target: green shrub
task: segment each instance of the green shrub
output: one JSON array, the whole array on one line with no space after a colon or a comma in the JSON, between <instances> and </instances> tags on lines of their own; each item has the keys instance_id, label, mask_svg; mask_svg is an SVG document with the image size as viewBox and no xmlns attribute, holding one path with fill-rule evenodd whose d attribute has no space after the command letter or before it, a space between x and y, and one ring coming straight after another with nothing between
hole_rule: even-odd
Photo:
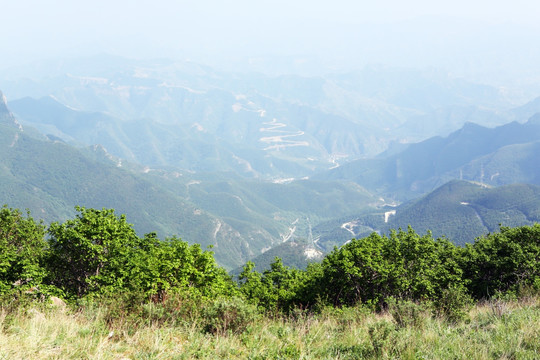
<instances>
[{"instance_id":1,"label":"green shrub","mask_svg":"<svg viewBox=\"0 0 540 360\"><path fill-rule=\"evenodd\" d=\"M224 335L230 333L237 334L243 331L258 318L259 314L255 306L247 303L240 298L236 297L230 298L218 298L206 307L203 311L202 317L205 331L213 334Z\"/></svg>"},{"instance_id":2,"label":"green shrub","mask_svg":"<svg viewBox=\"0 0 540 360\"><path fill-rule=\"evenodd\" d=\"M294 269L284 265L281 259L276 257L270 268L261 274L255 270L255 263L249 262L245 265L242 272L239 276L240 286L240 292L251 302L258 305L267 310L287 313L295 309L305 309L314 302L311 295L307 295L306 288L306 284L310 279L311 274L310 267L305 271Z\"/></svg>"},{"instance_id":3,"label":"green shrub","mask_svg":"<svg viewBox=\"0 0 540 360\"><path fill-rule=\"evenodd\" d=\"M212 252L202 250L199 244L191 245L174 236L160 241L153 232L142 238L137 236L131 224L127 223L124 215L116 216L113 209L94 210L77 207L79 213L75 219L69 220L62 224L54 223L49 226L50 242L50 250L48 259L49 281L73 297L89 296L101 296L129 291L143 294L150 297L155 301L162 301L171 293L188 291L211 297L222 295L233 295L236 289L230 277L216 263Z\"/></svg>"},{"instance_id":4,"label":"green shrub","mask_svg":"<svg viewBox=\"0 0 540 360\"><path fill-rule=\"evenodd\" d=\"M470 291L477 299L488 298L499 292L513 292L518 291L520 287L535 286L540 283L540 223L533 226L525 226L513 228L501 227L500 233L494 233L477 239L473 245L468 245L463 252L463 267Z\"/></svg>"},{"instance_id":5,"label":"green shrub","mask_svg":"<svg viewBox=\"0 0 540 360\"><path fill-rule=\"evenodd\" d=\"M235 294L236 287L231 278L216 263L212 252L202 250L199 244L190 245L175 236L161 241L153 233L147 235L141 240L142 246L133 250L130 262L131 266L129 282L129 288L135 291L141 291L152 297L153 300L159 302L163 301L172 294L190 292L194 296L200 295L214 298L218 296L226 295L230 296Z\"/></svg>"},{"instance_id":6,"label":"green shrub","mask_svg":"<svg viewBox=\"0 0 540 360\"><path fill-rule=\"evenodd\" d=\"M388 348L392 341L391 340L392 334L395 330L394 326L390 323L386 321L379 321L374 324L369 326L368 331L370 341L372 346L371 351L371 355L377 358L381 358L385 352L388 352Z\"/></svg>"},{"instance_id":7,"label":"green shrub","mask_svg":"<svg viewBox=\"0 0 540 360\"><path fill-rule=\"evenodd\" d=\"M431 316L430 305L429 303L418 303L408 300L398 301L391 297L388 301L388 311L392 316L398 328L410 327L419 328L423 327L427 319Z\"/></svg>"},{"instance_id":8,"label":"green shrub","mask_svg":"<svg viewBox=\"0 0 540 360\"><path fill-rule=\"evenodd\" d=\"M438 315L453 323L469 319L468 318L470 309L474 306L474 301L471 296L467 293L466 288L454 286L443 290L441 297L435 300L434 304L437 315Z\"/></svg>"},{"instance_id":9,"label":"green shrub","mask_svg":"<svg viewBox=\"0 0 540 360\"><path fill-rule=\"evenodd\" d=\"M116 216L113 210L104 209L102 210L88 209L77 207L79 213L75 219L69 220L62 224L58 223L52 223L49 228L50 242L50 252L47 264L49 269L49 279L51 283L62 289L68 294L79 297L91 293L114 293L124 288L129 278L130 262L132 258L132 249L140 247L140 241L131 225L127 223L125 216Z\"/></svg>"},{"instance_id":10,"label":"green shrub","mask_svg":"<svg viewBox=\"0 0 540 360\"><path fill-rule=\"evenodd\" d=\"M13 291L24 292L35 288L41 284L46 272L42 265L42 260L45 254L47 246L45 239L45 226L41 223L36 223L30 216L29 211L25 217L19 210L9 208L4 205L0 210L0 295Z\"/></svg>"},{"instance_id":11,"label":"green shrub","mask_svg":"<svg viewBox=\"0 0 540 360\"><path fill-rule=\"evenodd\" d=\"M387 237L375 233L363 239L354 239L343 247L337 248L323 259L320 287L323 291L323 297L335 305L353 305L359 302L372 305L379 309L383 307L386 300L390 297L419 301L431 299L440 295L440 290L452 285L462 284L462 271L457 257L459 253L455 245L444 239L433 239L430 233L420 236L410 228L406 231L394 231Z\"/></svg>"}]
</instances>

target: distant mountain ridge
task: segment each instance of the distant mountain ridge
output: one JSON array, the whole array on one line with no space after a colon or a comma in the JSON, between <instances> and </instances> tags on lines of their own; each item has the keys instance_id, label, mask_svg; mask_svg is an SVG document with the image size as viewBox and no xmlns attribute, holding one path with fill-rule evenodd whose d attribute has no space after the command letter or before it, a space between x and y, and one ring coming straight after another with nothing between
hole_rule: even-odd
<instances>
[{"instance_id":1,"label":"distant mountain ridge","mask_svg":"<svg viewBox=\"0 0 540 360\"><path fill-rule=\"evenodd\" d=\"M528 180L538 181L538 173L533 166L527 167L535 174L524 180L514 168L531 164L538 164L538 158L532 150L540 139L540 114L536 114L525 123L514 122L494 128L488 128L468 122L459 130L444 138L434 137L419 143L412 144L399 153L382 158L355 161L313 177L317 179L354 181L372 191L394 195L402 199L410 198L430 191L452 179L461 179L482 182L487 184L500 185ZM511 152L512 149L521 151L507 155L520 158L520 162L504 161L495 161L503 158L504 153ZM508 172L517 176L507 177Z\"/></svg>"},{"instance_id":2,"label":"distant mountain ridge","mask_svg":"<svg viewBox=\"0 0 540 360\"><path fill-rule=\"evenodd\" d=\"M529 225L540 220L540 195L539 190L540 180L540 114L536 114L524 123L513 122L496 128L488 128L468 122L459 130L446 137L436 137L408 146L404 150L374 159L358 160L317 175L311 178L326 181L353 181L376 194L380 194L388 204L372 212L319 224L313 231L322 235L321 243L340 245L352 237L365 236L373 231L386 232L392 229L405 228L410 224L417 232L431 230L437 236L445 235L459 244L472 241L476 237L489 232L497 231L500 224L507 226Z\"/></svg>"},{"instance_id":3,"label":"distant mountain ridge","mask_svg":"<svg viewBox=\"0 0 540 360\"><path fill-rule=\"evenodd\" d=\"M11 78L4 82L12 94L21 94L20 99L11 101L12 109L22 123L38 127L66 141L87 145L102 144L112 155L152 167L169 166L195 171L233 171L246 177L266 179L302 178L354 159L370 157L385 150L393 142L415 142L433 135L445 134L460 127L466 121L476 121L491 126L522 119L519 111L512 113L505 111L512 106L498 89L452 78L443 72L373 67L352 73L310 77L287 75L273 77L257 74L223 73L195 63L176 61L136 61L108 56L105 62L95 58L69 62L56 66L51 76L32 80Z\"/></svg>"},{"instance_id":4,"label":"distant mountain ridge","mask_svg":"<svg viewBox=\"0 0 540 360\"><path fill-rule=\"evenodd\" d=\"M0 124L9 125L19 127L18 123L9 109L8 110L7 104L7 100L4 94L0 91Z\"/></svg>"},{"instance_id":5,"label":"distant mountain ridge","mask_svg":"<svg viewBox=\"0 0 540 360\"><path fill-rule=\"evenodd\" d=\"M410 226L421 234L431 230L434 237L445 237L459 245L472 242L478 236L498 231L500 226L513 226L531 225L540 221L540 186L528 184L513 184L495 187L473 182L458 180L451 180L425 195L398 206L392 206L365 213L321 223L312 231L320 237L318 243L328 251L334 246L340 246L353 238L362 238L374 232L387 234L394 229L406 229Z\"/></svg>"}]
</instances>

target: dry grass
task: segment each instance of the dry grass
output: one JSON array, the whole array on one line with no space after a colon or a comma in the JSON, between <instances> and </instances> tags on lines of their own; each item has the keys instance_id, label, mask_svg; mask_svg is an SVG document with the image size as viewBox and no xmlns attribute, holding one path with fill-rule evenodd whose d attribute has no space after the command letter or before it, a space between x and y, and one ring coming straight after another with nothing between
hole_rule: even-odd
<instances>
[{"instance_id":1,"label":"dry grass","mask_svg":"<svg viewBox=\"0 0 540 360\"><path fill-rule=\"evenodd\" d=\"M262 318L250 324L244 331L234 334L206 334L199 324L167 325L150 324L133 326L129 321L106 322L102 311L76 311L37 307L22 311L0 311L0 359L361 359L365 358L438 359L540 359L540 297L535 297L524 301L493 301L478 305L470 311L470 320L452 325L443 319L427 317L418 326L397 326L390 314L371 314L360 308L323 312L318 315L302 315L286 318Z\"/></svg>"}]
</instances>

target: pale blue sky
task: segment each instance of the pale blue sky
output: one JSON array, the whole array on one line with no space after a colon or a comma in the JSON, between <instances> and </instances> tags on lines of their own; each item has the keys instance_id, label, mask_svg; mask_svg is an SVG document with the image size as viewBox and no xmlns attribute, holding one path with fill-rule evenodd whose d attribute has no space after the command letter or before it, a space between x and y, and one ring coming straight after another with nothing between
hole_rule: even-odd
<instances>
[{"instance_id":1,"label":"pale blue sky","mask_svg":"<svg viewBox=\"0 0 540 360\"><path fill-rule=\"evenodd\" d=\"M290 0L214 0L180 1L164 0L95 0L89 1L67 0L0 0L0 31L2 38L0 68L36 59L55 57L89 55L102 52L140 58L163 57L178 57L217 63L222 60L265 55L307 55L319 56L327 63L345 67L357 64L375 63L451 67L458 64L462 72L472 68L496 67L495 57L501 56L500 61L511 63L509 53L518 52L514 55L529 63L521 52L522 47L537 47L540 42L540 28L538 21L540 2L534 0L492 1L457 0L444 2L423 0L399 1L395 0L365 1L337 0L322 1ZM480 64L486 55L491 58L488 64ZM533 51L532 59L540 55L539 51Z\"/></svg>"}]
</instances>

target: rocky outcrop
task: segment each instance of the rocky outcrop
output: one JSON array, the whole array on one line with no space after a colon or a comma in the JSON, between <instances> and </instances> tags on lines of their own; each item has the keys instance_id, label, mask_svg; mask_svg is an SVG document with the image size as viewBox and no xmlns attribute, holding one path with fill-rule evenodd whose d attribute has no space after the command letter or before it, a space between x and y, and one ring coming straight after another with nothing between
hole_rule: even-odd
<instances>
[{"instance_id":1,"label":"rocky outcrop","mask_svg":"<svg viewBox=\"0 0 540 360\"><path fill-rule=\"evenodd\" d=\"M0 114L9 113L9 111L7 107L7 100L4 94L0 91Z\"/></svg>"},{"instance_id":2,"label":"rocky outcrop","mask_svg":"<svg viewBox=\"0 0 540 360\"><path fill-rule=\"evenodd\" d=\"M0 124L7 124L18 128L22 131L22 127L17 121L13 115L10 111L7 105L7 100L4 94L0 91Z\"/></svg>"}]
</instances>

